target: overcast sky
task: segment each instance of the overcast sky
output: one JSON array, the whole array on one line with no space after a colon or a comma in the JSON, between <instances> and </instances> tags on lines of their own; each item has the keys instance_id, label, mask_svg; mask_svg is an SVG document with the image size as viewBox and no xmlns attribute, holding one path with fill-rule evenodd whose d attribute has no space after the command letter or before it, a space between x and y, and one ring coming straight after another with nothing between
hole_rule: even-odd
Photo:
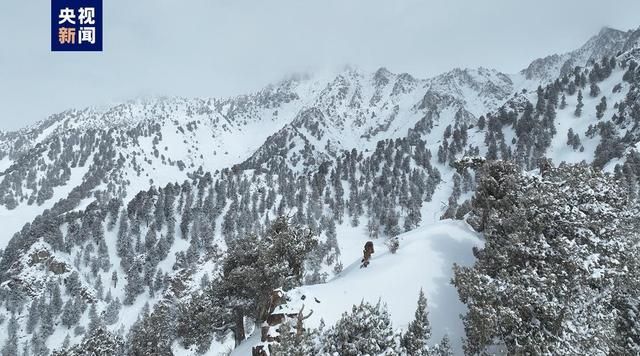
<instances>
[{"instance_id":1,"label":"overcast sky","mask_svg":"<svg viewBox=\"0 0 640 356\"><path fill-rule=\"evenodd\" d=\"M371 70L384 66L395 72L408 72L417 77L429 77L456 67L491 67L506 72L517 72L535 58L576 48L605 26L626 30L640 26L640 0L610 2L603 0L547 0L527 1L501 0L434 1L400 0L254 0L104 0L104 53L50 53L50 0L0 0L0 130L13 130L45 118L50 114L69 108L109 104L146 95L211 96L227 96L255 90L292 73L332 70L348 64Z\"/></svg>"}]
</instances>

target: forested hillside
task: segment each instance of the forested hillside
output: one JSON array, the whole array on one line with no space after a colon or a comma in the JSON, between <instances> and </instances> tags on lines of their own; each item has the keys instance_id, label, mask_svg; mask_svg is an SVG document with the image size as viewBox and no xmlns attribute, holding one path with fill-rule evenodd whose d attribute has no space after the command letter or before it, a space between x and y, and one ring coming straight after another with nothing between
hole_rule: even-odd
<instances>
[{"instance_id":1,"label":"forested hillside","mask_svg":"<svg viewBox=\"0 0 640 356\"><path fill-rule=\"evenodd\" d=\"M2 355L182 355L234 353L245 355L253 349L278 355L435 355L493 352L512 354L636 354L640 352L638 237L640 158L640 30L624 32L606 28L575 51L536 60L520 73L509 75L490 69L457 69L426 80L381 69L371 74L351 68L331 76L296 76L249 95L226 99L155 98L128 102L114 107L66 111L24 130L0 134L0 218L5 228L0 236L0 341ZM360 268L363 244L371 240L376 251L368 268Z\"/></svg>"}]
</instances>

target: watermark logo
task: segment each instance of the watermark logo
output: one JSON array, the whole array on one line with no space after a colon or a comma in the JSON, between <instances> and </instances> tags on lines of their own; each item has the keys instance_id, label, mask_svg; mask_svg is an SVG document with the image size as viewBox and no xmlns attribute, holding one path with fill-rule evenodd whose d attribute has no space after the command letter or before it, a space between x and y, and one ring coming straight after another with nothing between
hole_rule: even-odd
<instances>
[{"instance_id":1,"label":"watermark logo","mask_svg":"<svg viewBox=\"0 0 640 356\"><path fill-rule=\"evenodd\" d=\"M102 21L102 0L51 0L51 51L102 51L102 36L103 32Z\"/></svg>"}]
</instances>

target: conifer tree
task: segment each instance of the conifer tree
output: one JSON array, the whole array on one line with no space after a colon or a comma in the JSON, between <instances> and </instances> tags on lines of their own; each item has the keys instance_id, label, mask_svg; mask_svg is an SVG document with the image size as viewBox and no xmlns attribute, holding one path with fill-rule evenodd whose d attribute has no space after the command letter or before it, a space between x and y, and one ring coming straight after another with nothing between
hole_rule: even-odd
<instances>
[{"instance_id":1,"label":"conifer tree","mask_svg":"<svg viewBox=\"0 0 640 356\"><path fill-rule=\"evenodd\" d=\"M21 355L22 356L30 356L31 353L30 352L31 348L30 341L29 342L28 340L23 343L23 351Z\"/></svg>"},{"instance_id":2,"label":"conifer tree","mask_svg":"<svg viewBox=\"0 0 640 356\"><path fill-rule=\"evenodd\" d=\"M89 318L88 331L87 335L91 334L92 331L97 330L102 326L102 321L100 317L98 316L96 307L96 303L92 303L89 309Z\"/></svg>"},{"instance_id":3,"label":"conifer tree","mask_svg":"<svg viewBox=\"0 0 640 356\"><path fill-rule=\"evenodd\" d=\"M221 289L222 294L233 301L229 306L232 310L235 322L235 335L237 344L244 339L244 316L250 316L258 320L263 320L266 316L260 313L264 305L268 304L273 290L277 288L291 288L300 284L304 273L304 261L311 250L317 245L317 241L310 231L299 226L291 225L285 217L280 217L273 222L265 236L261 238L254 234L232 241L223 264L223 278Z\"/></svg>"},{"instance_id":4,"label":"conifer tree","mask_svg":"<svg viewBox=\"0 0 640 356\"><path fill-rule=\"evenodd\" d=\"M104 320L105 324L110 325L115 324L118 320L120 310L121 306L121 303L118 297L117 297L108 304L104 314Z\"/></svg>"},{"instance_id":5,"label":"conifer tree","mask_svg":"<svg viewBox=\"0 0 640 356\"><path fill-rule=\"evenodd\" d=\"M4 345L1 351L2 356L18 356L18 328L19 326L15 314L12 314L7 327L7 337Z\"/></svg>"},{"instance_id":6,"label":"conifer tree","mask_svg":"<svg viewBox=\"0 0 640 356\"><path fill-rule=\"evenodd\" d=\"M580 117L582 113L582 109L584 105L582 101L583 101L583 99L582 90L579 90L578 92L576 109L575 110L574 114L576 117Z\"/></svg>"},{"instance_id":7,"label":"conifer tree","mask_svg":"<svg viewBox=\"0 0 640 356\"><path fill-rule=\"evenodd\" d=\"M426 297L422 289L421 289L418 296L417 308L415 312L415 318L409 325L407 331L403 336L402 340L402 344L410 355L425 356L430 354L430 349L427 343L431 336L431 329L428 317L427 302Z\"/></svg>"},{"instance_id":8,"label":"conifer tree","mask_svg":"<svg viewBox=\"0 0 640 356\"><path fill-rule=\"evenodd\" d=\"M604 112L607 108L607 103L606 98L604 95L601 99L601 102L597 105L596 106L596 117L599 119L603 118Z\"/></svg>"},{"instance_id":9,"label":"conifer tree","mask_svg":"<svg viewBox=\"0 0 640 356\"><path fill-rule=\"evenodd\" d=\"M540 176L528 176L511 163L495 161L487 163L482 169L483 174L473 200L473 210L468 222L478 231L483 231L486 240L483 249L473 252L478 259L473 267L454 266L454 282L461 299L469 308L463 319L466 333L465 352L471 354L483 353L493 345L504 346L509 354L613 354L611 342L615 335L616 316L621 312L613 307L620 277L637 278L637 271L628 268L620 269L621 262L638 255L638 217L629 209L627 197L619 183L585 163L574 165L561 164L558 168L545 164ZM598 256L597 261L591 260L594 255Z\"/></svg>"},{"instance_id":10,"label":"conifer tree","mask_svg":"<svg viewBox=\"0 0 640 356\"><path fill-rule=\"evenodd\" d=\"M61 320L63 325L70 328L76 324L79 320L81 316L81 313L79 309L79 305L73 302L73 298L69 298L65 304L62 310Z\"/></svg>"},{"instance_id":11,"label":"conifer tree","mask_svg":"<svg viewBox=\"0 0 640 356\"><path fill-rule=\"evenodd\" d=\"M63 306L63 302L59 285L57 282L52 282L50 285L50 308L54 316L58 316L60 313Z\"/></svg>"},{"instance_id":12,"label":"conifer tree","mask_svg":"<svg viewBox=\"0 0 640 356\"><path fill-rule=\"evenodd\" d=\"M451 348L450 340L447 334L445 334L440 342L436 347L433 353L434 355L435 356L453 356L454 354Z\"/></svg>"},{"instance_id":13,"label":"conifer tree","mask_svg":"<svg viewBox=\"0 0 640 356\"><path fill-rule=\"evenodd\" d=\"M34 298L29 309L29 311L26 326L27 333L31 333L33 332L38 321L40 316L40 313L38 305L38 299Z\"/></svg>"},{"instance_id":14,"label":"conifer tree","mask_svg":"<svg viewBox=\"0 0 640 356\"><path fill-rule=\"evenodd\" d=\"M315 330L304 330L298 331L293 327L290 320L285 320L278 328L278 343L273 346L273 351L271 354L274 356L299 356L316 355L317 351L313 339Z\"/></svg>"},{"instance_id":15,"label":"conifer tree","mask_svg":"<svg viewBox=\"0 0 640 356\"><path fill-rule=\"evenodd\" d=\"M54 333L54 324L53 326L54 321L54 312L50 306L45 309L41 316L39 331L40 329L40 335L45 339Z\"/></svg>"},{"instance_id":16,"label":"conifer tree","mask_svg":"<svg viewBox=\"0 0 640 356\"><path fill-rule=\"evenodd\" d=\"M480 116L477 123L479 130L484 130L485 124L486 124L486 120L484 116Z\"/></svg>"},{"instance_id":17,"label":"conifer tree","mask_svg":"<svg viewBox=\"0 0 640 356\"><path fill-rule=\"evenodd\" d=\"M62 345L62 350L65 350L69 348L71 340L70 339L70 335L67 333Z\"/></svg>"},{"instance_id":18,"label":"conifer tree","mask_svg":"<svg viewBox=\"0 0 640 356\"><path fill-rule=\"evenodd\" d=\"M390 355L399 354L400 348L397 338L393 330L389 315L384 305L379 301L374 305L363 301L358 306L354 305L350 314L345 312L332 328L327 331L323 338L323 343L324 351L330 354L338 354L342 356L374 355L378 355L386 353Z\"/></svg>"},{"instance_id":19,"label":"conifer tree","mask_svg":"<svg viewBox=\"0 0 640 356\"><path fill-rule=\"evenodd\" d=\"M591 83L590 86L590 96L593 97L597 97L600 93L600 89L596 83Z\"/></svg>"}]
</instances>

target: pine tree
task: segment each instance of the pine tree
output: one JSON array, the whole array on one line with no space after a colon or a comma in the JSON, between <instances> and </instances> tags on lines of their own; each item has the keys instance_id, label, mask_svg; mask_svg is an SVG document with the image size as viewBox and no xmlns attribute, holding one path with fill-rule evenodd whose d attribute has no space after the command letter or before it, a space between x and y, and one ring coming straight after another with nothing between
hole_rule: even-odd
<instances>
[{"instance_id":1,"label":"pine tree","mask_svg":"<svg viewBox=\"0 0 640 356\"><path fill-rule=\"evenodd\" d=\"M486 123L485 118L484 116L480 116L477 123L479 130L484 130L485 124Z\"/></svg>"},{"instance_id":2,"label":"pine tree","mask_svg":"<svg viewBox=\"0 0 640 356\"><path fill-rule=\"evenodd\" d=\"M584 148L582 145L579 135L576 133L573 138L573 141L572 148L575 150L579 148L580 148L580 152L583 152Z\"/></svg>"},{"instance_id":3,"label":"pine tree","mask_svg":"<svg viewBox=\"0 0 640 356\"><path fill-rule=\"evenodd\" d=\"M153 287L155 291L160 291L160 292L164 290L164 276L161 270L162 269L158 269L156 275L156 276ZM202 286L203 290L206 286ZM207 274L204 275L207 276Z\"/></svg>"},{"instance_id":4,"label":"pine tree","mask_svg":"<svg viewBox=\"0 0 640 356\"><path fill-rule=\"evenodd\" d=\"M568 132L567 133L567 145L573 147L575 144L575 136L574 132L572 128L569 128Z\"/></svg>"},{"instance_id":5,"label":"pine tree","mask_svg":"<svg viewBox=\"0 0 640 356\"><path fill-rule=\"evenodd\" d=\"M543 88L539 85L537 89L537 94L536 111L541 114L544 112L545 106L545 97Z\"/></svg>"},{"instance_id":6,"label":"pine tree","mask_svg":"<svg viewBox=\"0 0 640 356\"><path fill-rule=\"evenodd\" d=\"M171 303L159 302L150 314L146 313L132 326L128 336L127 345L129 349L129 354L134 355L149 355L168 356L173 355L171 349L175 331L176 308Z\"/></svg>"},{"instance_id":7,"label":"pine tree","mask_svg":"<svg viewBox=\"0 0 640 356\"><path fill-rule=\"evenodd\" d=\"M278 338L278 343L273 345L273 350L271 354L274 356L299 356L316 355L317 353L313 338L316 330L306 330L298 332L291 324L292 323L288 320L280 324L278 328L279 337Z\"/></svg>"},{"instance_id":8,"label":"pine tree","mask_svg":"<svg viewBox=\"0 0 640 356\"><path fill-rule=\"evenodd\" d=\"M380 231L380 224L378 220L373 217L370 216L367 225L368 236L373 239L377 239L379 237Z\"/></svg>"},{"instance_id":9,"label":"pine tree","mask_svg":"<svg viewBox=\"0 0 640 356\"><path fill-rule=\"evenodd\" d=\"M115 288L117 286L118 276L117 271L113 271L111 279L113 287Z\"/></svg>"},{"instance_id":10,"label":"pine tree","mask_svg":"<svg viewBox=\"0 0 640 356\"><path fill-rule=\"evenodd\" d=\"M498 151L497 146L495 140L491 140L489 144L486 156L486 158L490 160L494 160L498 159Z\"/></svg>"},{"instance_id":11,"label":"pine tree","mask_svg":"<svg viewBox=\"0 0 640 356\"><path fill-rule=\"evenodd\" d=\"M71 340L70 337L71 336L67 333L62 345L62 350L65 350L69 348Z\"/></svg>"},{"instance_id":12,"label":"pine tree","mask_svg":"<svg viewBox=\"0 0 640 356\"><path fill-rule=\"evenodd\" d=\"M223 279L221 287L221 293L234 301L229 305L233 312L235 323L235 335L237 344L244 339L244 317L249 316L262 321L266 316L260 313L264 305L268 305L273 290L277 288L291 288L300 284L304 273L304 263L309 253L317 246L317 241L311 232L299 226L291 225L285 217L279 217L273 223L263 238L259 238L256 234L250 234L246 237L231 241L222 269Z\"/></svg>"},{"instance_id":13,"label":"pine tree","mask_svg":"<svg viewBox=\"0 0 640 356\"><path fill-rule=\"evenodd\" d=\"M49 354L49 350L46 345L46 337L44 337L37 332L34 332L32 336L31 343L32 351L34 356L44 356Z\"/></svg>"},{"instance_id":14,"label":"pine tree","mask_svg":"<svg viewBox=\"0 0 640 356\"><path fill-rule=\"evenodd\" d=\"M124 304L130 305L135 301L136 297L144 291L145 286L143 278L141 275L142 266L140 261L134 261L130 268L127 272L127 283L125 287L125 295Z\"/></svg>"},{"instance_id":15,"label":"pine tree","mask_svg":"<svg viewBox=\"0 0 640 356\"><path fill-rule=\"evenodd\" d=\"M427 302L426 297L422 289L420 291L415 314L415 318L409 325L407 331L403 336L402 340L402 344L410 355L425 356L430 354L430 349L427 343L431 336L431 329L428 317Z\"/></svg>"},{"instance_id":16,"label":"pine tree","mask_svg":"<svg viewBox=\"0 0 640 356\"><path fill-rule=\"evenodd\" d=\"M38 299L34 298L29 309L29 311L26 326L27 333L31 333L33 332L38 321L40 316L40 313L38 305Z\"/></svg>"},{"instance_id":17,"label":"pine tree","mask_svg":"<svg viewBox=\"0 0 640 356\"><path fill-rule=\"evenodd\" d=\"M50 308L54 316L58 316L60 313L62 309L63 305L63 301L61 295L61 291L58 283L56 282L52 282L50 289L51 296L50 297Z\"/></svg>"},{"instance_id":18,"label":"pine tree","mask_svg":"<svg viewBox=\"0 0 640 356\"><path fill-rule=\"evenodd\" d=\"M582 113L582 109L584 105L583 103L583 99L582 90L579 90L578 92L576 109L575 110L574 114L576 117L580 117Z\"/></svg>"},{"instance_id":19,"label":"pine tree","mask_svg":"<svg viewBox=\"0 0 640 356\"><path fill-rule=\"evenodd\" d=\"M129 266L133 257L133 248L131 238L129 234L129 227L128 218L125 212L121 214L118 232L116 245L117 251L118 256L121 257L121 266L125 269L129 268Z\"/></svg>"},{"instance_id":20,"label":"pine tree","mask_svg":"<svg viewBox=\"0 0 640 356\"><path fill-rule=\"evenodd\" d=\"M400 246L399 239L395 236L388 238L386 243L389 250L392 254L395 254L399 248Z\"/></svg>"},{"instance_id":21,"label":"pine tree","mask_svg":"<svg viewBox=\"0 0 640 356\"><path fill-rule=\"evenodd\" d=\"M604 95L601 99L601 102L597 105L596 106L596 116L599 120L600 119L604 116L604 112L607 108L607 103L606 98Z\"/></svg>"},{"instance_id":22,"label":"pine tree","mask_svg":"<svg viewBox=\"0 0 640 356\"><path fill-rule=\"evenodd\" d=\"M67 278L65 286L66 293L70 295L75 295L77 292L81 287L80 277L78 272L77 271L73 271Z\"/></svg>"},{"instance_id":23,"label":"pine tree","mask_svg":"<svg viewBox=\"0 0 640 356\"><path fill-rule=\"evenodd\" d=\"M473 201L473 209L468 222L478 231L483 231L486 240L483 249L474 252L477 259L474 267L454 266L454 283L461 299L469 308L463 319L466 333L465 352L471 354L482 353L495 344L504 347L509 354L610 354L618 312L611 309L621 276L633 277L633 269L620 269L622 262L637 258L640 239L637 214L629 209L627 197L619 183L608 175L584 163L575 165L545 166L540 175L526 175L512 163L495 161L482 167L482 176Z\"/></svg>"},{"instance_id":24,"label":"pine tree","mask_svg":"<svg viewBox=\"0 0 640 356\"><path fill-rule=\"evenodd\" d=\"M600 89L596 83L591 83L590 86L590 96L593 97L597 97L600 93Z\"/></svg>"},{"instance_id":25,"label":"pine tree","mask_svg":"<svg viewBox=\"0 0 640 356\"><path fill-rule=\"evenodd\" d=\"M49 305L42 314L40 320L41 318L40 325L40 335L45 339L54 333L54 328L54 313L55 313L52 309L50 305Z\"/></svg>"},{"instance_id":26,"label":"pine tree","mask_svg":"<svg viewBox=\"0 0 640 356\"><path fill-rule=\"evenodd\" d=\"M18 356L18 323L14 313L12 314L7 327L7 338L3 347L1 351L2 356Z\"/></svg>"},{"instance_id":27,"label":"pine tree","mask_svg":"<svg viewBox=\"0 0 640 356\"><path fill-rule=\"evenodd\" d=\"M96 308L96 303L92 303L89 310L89 318L88 331L87 335L91 334L94 330L97 330L103 326L101 318L98 316Z\"/></svg>"},{"instance_id":28,"label":"pine tree","mask_svg":"<svg viewBox=\"0 0 640 356\"><path fill-rule=\"evenodd\" d=\"M77 324L81 317L82 313L82 304L84 301L79 297L74 298L69 298L65 304L62 310L61 320L63 325L70 329L73 326Z\"/></svg>"},{"instance_id":29,"label":"pine tree","mask_svg":"<svg viewBox=\"0 0 640 356\"><path fill-rule=\"evenodd\" d=\"M81 343L66 349L54 352L52 356L82 356L91 355L100 356L123 355L127 354L121 337L113 334L104 328L99 328L99 329L88 332Z\"/></svg>"},{"instance_id":30,"label":"pine tree","mask_svg":"<svg viewBox=\"0 0 640 356\"><path fill-rule=\"evenodd\" d=\"M29 341L25 341L23 345L23 351L21 356L30 356L30 354L31 346Z\"/></svg>"},{"instance_id":31,"label":"pine tree","mask_svg":"<svg viewBox=\"0 0 640 356\"><path fill-rule=\"evenodd\" d=\"M114 324L118 321L121 304L120 300L117 297L108 304L104 314L104 320L105 324L110 325Z\"/></svg>"},{"instance_id":32,"label":"pine tree","mask_svg":"<svg viewBox=\"0 0 640 356\"><path fill-rule=\"evenodd\" d=\"M614 293L613 304L617 311L617 315L615 325L616 331L612 347L611 354L640 354L640 261L634 256L626 260L620 261L630 273L620 276L617 287Z\"/></svg>"},{"instance_id":33,"label":"pine tree","mask_svg":"<svg viewBox=\"0 0 640 356\"><path fill-rule=\"evenodd\" d=\"M325 352L332 354L338 354L343 356L378 355L385 353L390 354L399 354L400 346L391 324L390 318L385 306L379 301L377 304L373 305L363 301L357 306L353 306L351 313L344 313L334 326L325 333L322 343Z\"/></svg>"},{"instance_id":34,"label":"pine tree","mask_svg":"<svg viewBox=\"0 0 640 356\"><path fill-rule=\"evenodd\" d=\"M436 347L433 353L434 355L435 356L453 356L454 354L452 350L451 351L451 346L449 338L447 334L445 334L440 342Z\"/></svg>"},{"instance_id":35,"label":"pine tree","mask_svg":"<svg viewBox=\"0 0 640 356\"><path fill-rule=\"evenodd\" d=\"M178 304L178 309L176 313L176 333L179 338L183 346L189 348L195 345L198 352L203 353L207 351L216 335L214 328L221 330L225 333L233 327L228 314L230 310L225 301L225 297L220 289L221 282L217 280L200 293L194 295L191 299L186 302Z\"/></svg>"},{"instance_id":36,"label":"pine tree","mask_svg":"<svg viewBox=\"0 0 640 356\"><path fill-rule=\"evenodd\" d=\"M94 289L96 293L96 297L100 300L102 300L104 296L104 289L101 276L99 275L98 274L94 287Z\"/></svg>"}]
</instances>

